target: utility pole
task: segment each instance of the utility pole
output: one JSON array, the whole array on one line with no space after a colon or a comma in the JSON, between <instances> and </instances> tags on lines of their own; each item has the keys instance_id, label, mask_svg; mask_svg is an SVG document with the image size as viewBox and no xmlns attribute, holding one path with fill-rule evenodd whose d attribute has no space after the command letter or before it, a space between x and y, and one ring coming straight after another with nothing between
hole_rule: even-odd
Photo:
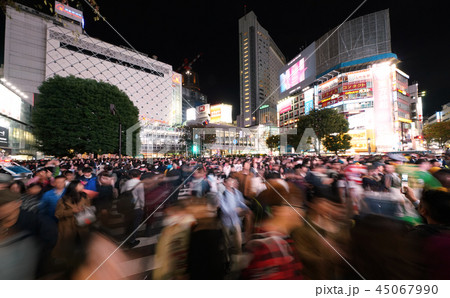
<instances>
[{"instance_id":1,"label":"utility pole","mask_svg":"<svg viewBox=\"0 0 450 298\"><path fill-rule=\"evenodd\" d=\"M119 152L118 151L119 159L119 165L120 167L122 156L122 126L120 116L118 113L114 104L110 104L110 110L111 114L117 116L119 121L119 142L118 146Z\"/></svg>"}]
</instances>

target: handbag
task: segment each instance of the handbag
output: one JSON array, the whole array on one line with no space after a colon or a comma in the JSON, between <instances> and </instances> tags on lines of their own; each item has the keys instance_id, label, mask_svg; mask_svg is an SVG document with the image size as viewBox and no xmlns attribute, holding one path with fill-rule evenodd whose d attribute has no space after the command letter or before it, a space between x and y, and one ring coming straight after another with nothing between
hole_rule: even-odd
<instances>
[{"instance_id":1,"label":"handbag","mask_svg":"<svg viewBox=\"0 0 450 298\"><path fill-rule=\"evenodd\" d=\"M87 226L95 222L96 220L95 210L96 210L94 206L88 206L90 207L85 207L85 209L77 213L75 213L76 224L81 227Z\"/></svg>"}]
</instances>

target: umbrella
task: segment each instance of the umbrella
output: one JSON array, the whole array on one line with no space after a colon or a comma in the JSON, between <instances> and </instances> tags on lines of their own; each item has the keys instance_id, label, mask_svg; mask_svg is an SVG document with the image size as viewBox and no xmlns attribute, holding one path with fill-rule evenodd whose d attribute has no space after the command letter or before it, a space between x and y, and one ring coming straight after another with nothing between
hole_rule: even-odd
<instances>
[{"instance_id":1,"label":"umbrella","mask_svg":"<svg viewBox=\"0 0 450 298\"><path fill-rule=\"evenodd\" d=\"M391 159L404 162L406 162L409 160L406 157L400 154L394 154L390 153L392 154L388 154L388 157Z\"/></svg>"}]
</instances>

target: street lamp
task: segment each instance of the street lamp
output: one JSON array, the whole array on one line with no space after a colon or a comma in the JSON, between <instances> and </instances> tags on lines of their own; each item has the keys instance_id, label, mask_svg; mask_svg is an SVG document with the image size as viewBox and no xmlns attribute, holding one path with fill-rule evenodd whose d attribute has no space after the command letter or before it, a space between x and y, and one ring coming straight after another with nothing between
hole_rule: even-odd
<instances>
[{"instance_id":1,"label":"street lamp","mask_svg":"<svg viewBox=\"0 0 450 298\"><path fill-rule=\"evenodd\" d=\"M120 116L118 113L114 104L110 104L110 111L112 115L116 115L118 117L119 123L119 166L121 162L122 152L122 126Z\"/></svg>"}]
</instances>

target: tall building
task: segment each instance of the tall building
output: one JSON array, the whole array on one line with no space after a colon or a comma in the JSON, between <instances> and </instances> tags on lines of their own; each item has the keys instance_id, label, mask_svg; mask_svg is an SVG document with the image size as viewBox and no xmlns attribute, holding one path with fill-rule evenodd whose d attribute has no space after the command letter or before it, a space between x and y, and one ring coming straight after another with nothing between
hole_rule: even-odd
<instances>
[{"instance_id":1,"label":"tall building","mask_svg":"<svg viewBox=\"0 0 450 298\"><path fill-rule=\"evenodd\" d=\"M419 149L423 149L424 145L423 144L423 123L424 119L423 114L423 107L422 98L419 92L418 87L418 83L412 83L408 88L408 93L410 97L410 103L411 115L413 134L413 148L417 150Z\"/></svg>"},{"instance_id":2,"label":"tall building","mask_svg":"<svg viewBox=\"0 0 450 298\"><path fill-rule=\"evenodd\" d=\"M331 30L310 45L280 71L280 100L277 107L278 123L281 131L295 127L300 116L307 115L311 109L333 108L343 114L349 122L352 148L353 152L385 152L415 149L414 138L418 136L414 117L421 112L421 106L411 104L418 101L409 94L409 76L396 67L399 61L396 55L391 52L391 43L389 10L382 10L347 21L336 29Z\"/></svg>"},{"instance_id":3,"label":"tall building","mask_svg":"<svg viewBox=\"0 0 450 298\"><path fill-rule=\"evenodd\" d=\"M286 59L268 33L259 23L256 16L252 11L239 19L240 83L240 108L239 125L242 127L248 127L261 124L270 125L276 125L276 106L279 99L278 96L279 83L278 76L280 70L286 63Z\"/></svg>"},{"instance_id":4,"label":"tall building","mask_svg":"<svg viewBox=\"0 0 450 298\"><path fill-rule=\"evenodd\" d=\"M200 92L194 89L190 89L183 86L182 91L182 123L184 123L188 120L187 117L187 110L193 108L203 105L207 103L207 96Z\"/></svg>"},{"instance_id":5,"label":"tall building","mask_svg":"<svg viewBox=\"0 0 450 298\"><path fill-rule=\"evenodd\" d=\"M139 109L139 120L144 128L141 132L143 145L146 139L144 135L152 134L152 128L161 125L170 126L181 124L182 118L182 76L172 70L172 66L151 58L147 55L128 48L113 45L87 35L82 28L84 23L82 12L58 2L57 16L50 16L19 4L19 11L7 5L6 13L4 60L3 78L24 92L24 99L33 106L35 97L39 94L38 87L47 79L57 75L64 77L72 75L76 77L106 82L116 86L122 91L126 93L135 106Z\"/></svg>"}]
</instances>

